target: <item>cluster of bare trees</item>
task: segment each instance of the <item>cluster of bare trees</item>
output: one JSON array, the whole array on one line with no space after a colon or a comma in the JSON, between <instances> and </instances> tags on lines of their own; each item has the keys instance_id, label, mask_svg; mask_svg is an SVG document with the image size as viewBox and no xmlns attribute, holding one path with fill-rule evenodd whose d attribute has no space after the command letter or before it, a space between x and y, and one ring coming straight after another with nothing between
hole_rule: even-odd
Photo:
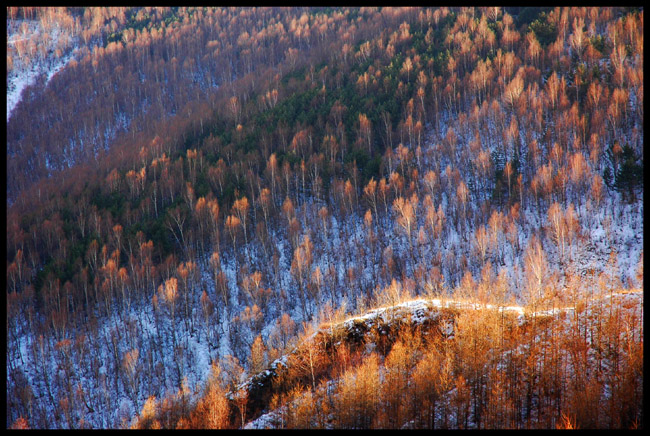
<instances>
[{"instance_id":1,"label":"cluster of bare trees","mask_svg":"<svg viewBox=\"0 0 650 436\"><path fill-rule=\"evenodd\" d=\"M318 411L326 414L325 422L336 428L585 428L637 427L642 424L640 401L642 381L642 344L639 307L624 309L627 304L619 299L579 299L579 310L567 319L552 317L528 321L519 326L496 310L485 309L462 312L455 317L453 337L445 339L439 333L415 334L405 330L386 355L374 352L349 365L334 382L334 387L323 385L316 392L305 386L300 395L291 393L282 404L293 414L281 426L303 428L322 427Z\"/></svg>"},{"instance_id":2,"label":"cluster of bare trees","mask_svg":"<svg viewBox=\"0 0 650 436\"><path fill-rule=\"evenodd\" d=\"M233 356L228 377L261 368L290 349L300 322L316 318L326 303L355 311L417 295L482 297L499 288L500 298L527 298L536 309L564 295L577 306L583 297L571 283L576 274L592 274L582 261L587 255L606 256L636 242L611 231L620 226L643 226L637 209L625 207L604 173L619 174L631 151L643 157L642 10L555 7L539 19L556 33L544 48L536 26L516 25L514 17L500 8L421 9L363 8L358 10L117 8L85 13L95 32L115 40L89 53L53 78L49 106L27 101L8 126L8 152L11 183L24 184L19 155L31 163L30 178L61 156L55 149L72 141L104 147L102 137L121 116L130 123L126 134L93 165L77 165L27 188L7 210L8 389L15 393L6 418L11 424L21 417L36 427L120 426L139 412L143 426L171 426L154 417L158 412L184 418L183 426L243 424L247 402L240 398L235 417L222 415L224 385L211 380L196 412L187 405L199 396L183 380L195 370L199 347L216 361L225 347ZM322 425L328 410L342 410L337 426L498 426L555 426L561 421L582 426L632 426L635 420L612 411L610 424L577 414L578 394L588 385L597 402L597 388L615 383L587 377L580 386L557 385L558 397L548 397L537 372L523 374L523 361L539 372L539 358L568 375L586 354L566 354L570 341L552 341L540 352L531 335L565 336L566 332L547 332L543 321L515 334L516 341L529 341L529 360L508 362L511 377L504 381L496 370L506 348L491 348L473 332L493 329L495 320L460 319L467 327L444 356L423 355L406 346L341 369L341 395L326 401L318 388L318 355L311 354L297 364L309 373L277 405L301 401L298 413L284 418L288 426ZM586 283L609 279L610 289L639 286L638 279L616 269L616 254L608 264L602 260ZM449 386L440 396L393 403L389 392L416 384ZM440 422L440 407L454 407L454 422ZM86 137L58 139L56 125ZM444 382L426 372L433 368L447 368ZM604 238L593 240L589 229L602 224ZM387 386L373 385L367 374L380 374ZM449 49L449 55L427 49L438 44ZM597 327L578 316L584 332ZM12 9L10 15L42 13ZM117 409L111 397L125 398ZM460 367L468 360L482 366ZM68 85L81 74L80 86Z\"/></svg>"},{"instance_id":3,"label":"cluster of bare trees","mask_svg":"<svg viewBox=\"0 0 650 436\"><path fill-rule=\"evenodd\" d=\"M255 86L255 81L282 71L287 54L308 53L310 57L329 46L345 42L353 44L356 37L348 28L354 25L344 12L314 14L307 9L263 8L252 9L91 7L84 11L62 8L12 8L9 15L14 18L37 19L44 25L61 27L69 40L81 38L84 42L74 60L50 81L46 88L38 82L13 114L8 126L8 194L12 199L35 181L79 163L93 161L115 144L139 132L155 133L156 125L176 114L188 117L200 116L191 103L197 101L208 103L211 111L218 107L216 97L231 98L233 81L241 80L247 95ZM23 62L28 62L31 50L22 50L24 43L20 40L15 43ZM297 61L286 60L293 69ZM271 92L269 102L277 101ZM31 46L38 47L37 41L30 41ZM199 110L205 115L206 107Z\"/></svg>"},{"instance_id":4,"label":"cluster of bare trees","mask_svg":"<svg viewBox=\"0 0 650 436\"><path fill-rule=\"evenodd\" d=\"M410 323L402 314L398 321L341 323L340 315L321 313L323 322L318 333L307 327L283 366L274 370L272 382L266 381L265 401L253 408L250 396L253 387L227 383L232 377L213 365L213 376L218 374L192 402L185 416L178 412L180 391L162 402L176 407L158 405L154 413L145 405L134 426L148 428L160 426L163 421L168 428L234 428L265 411L270 412L265 421L274 428L521 428L637 428L642 426L642 307L639 296L614 291L616 285L604 278L586 295L575 279L567 291L572 307L555 294L551 282L544 290L549 296L541 306L532 294L527 301L523 318L505 309L508 282L486 271L478 284L470 289L456 288L454 296L472 301L472 305L453 309L433 309L440 312L426 324ZM355 337L350 333L361 326L365 334ZM242 371L235 365L233 375ZM231 361L224 369L233 370ZM540 310L554 307L557 311Z\"/></svg>"}]
</instances>

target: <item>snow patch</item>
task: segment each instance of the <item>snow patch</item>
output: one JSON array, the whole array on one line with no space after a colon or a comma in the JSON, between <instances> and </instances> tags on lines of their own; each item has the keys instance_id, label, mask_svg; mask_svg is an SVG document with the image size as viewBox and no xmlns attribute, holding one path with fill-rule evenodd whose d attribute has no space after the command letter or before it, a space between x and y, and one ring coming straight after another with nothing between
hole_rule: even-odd
<instances>
[{"instance_id":1,"label":"snow patch","mask_svg":"<svg viewBox=\"0 0 650 436\"><path fill-rule=\"evenodd\" d=\"M24 90L28 87L35 84L39 77L45 76L45 84L47 85L54 75L68 64L74 57L74 46L77 38L72 38L73 42L68 54L58 59L53 58L54 48L58 46L61 30L58 26L54 26L48 34L49 38L46 45L47 53L45 57L37 56L31 57L31 66L26 66L15 56L14 66L12 70L7 72L7 122L9 122L13 111L22 99ZM24 35L17 33L23 20L19 20L11 30L8 25L7 46L7 50L9 51L12 45L19 41L31 39L33 37L40 35L42 30L39 22L35 20L28 21L28 33Z\"/></svg>"}]
</instances>

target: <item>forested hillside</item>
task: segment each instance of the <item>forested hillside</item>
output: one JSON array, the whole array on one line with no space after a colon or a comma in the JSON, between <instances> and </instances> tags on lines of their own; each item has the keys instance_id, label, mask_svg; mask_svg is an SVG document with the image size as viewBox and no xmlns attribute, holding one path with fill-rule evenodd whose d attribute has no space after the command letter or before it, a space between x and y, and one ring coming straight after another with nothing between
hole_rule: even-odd
<instances>
[{"instance_id":1,"label":"forested hillside","mask_svg":"<svg viewBox=\"0 0 650 436\"><path fill-rule=\"evenodd\" d=\"M7 427L60 428L182 427L187 428L287 427L368 428L643 428L643 8L493 7L451 8L298 8L129 7L47 8L7 8Z\"/></svg>"}]
</instances>

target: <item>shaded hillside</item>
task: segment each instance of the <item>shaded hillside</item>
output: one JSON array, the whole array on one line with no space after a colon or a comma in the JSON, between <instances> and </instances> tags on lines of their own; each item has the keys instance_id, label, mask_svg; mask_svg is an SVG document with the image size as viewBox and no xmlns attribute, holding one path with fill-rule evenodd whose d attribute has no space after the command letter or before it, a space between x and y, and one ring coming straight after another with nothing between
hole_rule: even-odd
<instances>
[{"instance_id":1,"label":"shaded hillside","mask_svg":"<svg viewBox=\"0 0 650 436\"><path fill-rule=\"evenodd\" d=\"M238 426L286 396L303 392L296 381L316 394L319 381L335 380L351 367L324 368L292 381L276 392L264 382L260 394L234 398L236 409L226 407L225 394L295 348L299 337L324 322L418 298L486 302L549 309L576 305L597 295L643 288L643 8L364 8L139 8L9 9L8 30L20 20L39 20L38 28L69 29L72 43L91 47L18 104L8 123L8 186L16 190L7 207L7 427L17 422L38 428L118 428L130 426L137 415L153 426L157 407L165 409L163 427L186 424L213 410L210 426ZM522 382L525 361L512 361L510 394L518 415L509 417L511 426L553 426L580 401L562 385L556 396L538 403L540 384ZM481 416L488 401L476 369L459 372L470 387L472 409L467 422L488 426ZM643 419L608 402L609 424L581 414L581 426L628 427ZM386 334L386 349L377 355L377 372L381 369L398 336ZM605 386L597 372L589 372L582 384L595 391ZM398 426L368 412L363 426ZM470 360L501 352L478 343ZM637 383L631 373L618 372L624 390ZM553 343L564 357L575 339ZM363 346L344 359L363 361ZM604 329L596 317L580 328ZM466 397L452 397L444 397L466 406ZM517 340L531 340L521 331Z\"/></svg>"}]
</instances>

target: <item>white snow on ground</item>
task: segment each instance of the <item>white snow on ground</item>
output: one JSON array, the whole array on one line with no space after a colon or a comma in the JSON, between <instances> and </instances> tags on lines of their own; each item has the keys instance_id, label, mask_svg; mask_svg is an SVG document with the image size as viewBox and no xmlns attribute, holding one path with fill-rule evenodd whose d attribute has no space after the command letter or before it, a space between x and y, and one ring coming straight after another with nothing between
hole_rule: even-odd
<instances>
[{"instance_id":1,"label":"white snow on ground","mask_svg":"<svg viewBox=\"0 0 650 436\"><path fill-rule=\"evenodd\" d=\"M71 46L70 53L58 59L54 59L53 53L59 42L60 29L56 25L48 34L50 38L47 44L47 54L45 58L34 56L31 60L31 65L27 67L15 57L13 70L7 73L7 123L13 111L21 100L23 92L27 87L34 84L39 76L46 75L46 84L50 81L52 77L73 59L73 52L74 42ZM26 35L19 34L18 31L21 21L20 19L12 29L7 29L7 51L18 41L32 38L37 36L41 33L40 24L37 20L31 20L28 27L29 31Z\"/></svg>"},{"instance_id":2,"label":"white snow on ground","mask_svg":"<svg viewBox=\"0 0 650 436\"><path fill-rule=\"evenodd\" d=\"M39 74L35 65L32 69L25 71L12 77L7 77L7 123L11 117L11 113L21 99L23 90L28 86L33 84Z\"/></svg>"},{"instance_id":3,"label":"white snow on ground","mask_svg":"<svg viewBox=\"0 0 650 436\"><path fill-rule=\"evenodd\" d=\"M247 423L244 427L244 429L249 430L272 429L278 428L278 424L280 421L280 416L282 413L282 408L262 415L256 419Z\"/></svg>"},{"instance_id":4,"label":"white snow on ground","mask_svg":"<svg viewBox=\"0 0 650 436\"><path fill-rule=\"evenodd\" d=\"M639 257L643 247L643 202L623 206L620 201L608 199L609 203L601 209L609 212L591 218L594 222L588 226L585 218L582 225L590 245L578 254L580 270L603 270L612 247L616 247L618 254L618 264L623 277L634 277ZM218 326L213 327L219 336L217 350L210 349L202 335L200 342L194 335L187 339L188 353L193 355L193 364L185 368L189 386L194 387L204 382L209 375L211 359L234 353L227 333L233 316L238 314L244 307L238 300L239 292L236 271L235 260L225 255L222 259L222 267L227 277L231 300L231 309L227 316L222 316ZM352 248L354 239L364 241L364 229L361 217L353 216L348 217L349 221L340 221L332 216L329 224L326 250L322 252L316 246L314 262L325 273L331 262L336 266L337 286L344 287L348 263L344 253L359 253ZM379 318L388 321L397 312L410 315L412 322L421 322L436 313L436 308L451 307L476 309L483 307L472 303L441 299L428 300L417 299L376 309L345 321L351 327L355 321L366 321ZM23 91L40 76L44 75L48 81L74 57L70 53L56 62L35 60L31 68L14 71L7 76L7 121L20 101ZM281 288L287 290L294 285L290 270L292 250L288 240L282 234L271 231L271 238L279 254L279 274L275 278L273 273L264 278L266 285L276 290ZM518 237L520 246L524 247L531 234L538 232L546 220L544 211L539 222L535 210L524 208L526 219L520 224ZM448 234L441 243L448 252L469 252L453 225L448 225ZM143 321L141 337L147 339L155 337L156 326L146 319L153 319L149 309L145 309L139 316ZM356 289L349 289L333 298L333 307L340 307L343 303L357 301ZM390 244L396 255L405 252L405 239L401 236L390 240ZM526 320L526 310L523 306L509 305L500 310L516 313L520 320ZM298 325L304 320L295 301L287 310ZM509 270L521 260L512 258L510 250L506 244L505 266ZM29 341L21 337L19 347L24 358L29 361ZM203 271L203 283L207 289L215 289L210 271ZM377 272L363 266L359 271L369 282ZM611 232L609 237L602 223L605 214L612 217ZM276 320L269 317L263 329L263 338L267 337ZM266 428L274 418L270 416L258 424L249 423L250 428ZM452 122L444 116L445 120L440 126L438 136L443 136ZM450 209L447 194L443 192L440 204L446 212ZM439 142L433 139L433 131L428 133L430 147ZM271 365L271 369L287 360L285 356ZM540 311L533 314L537 316L551 315L550 311ZM171 365L173 354L169 353L165 358L167 365ZM8 45L11 38L21 36L8 30ZM139 405L146 399L146 389L143 390ZM178 333L183 336L190 335L180 327ZM112 325L112 321L108 319L104 322L107 329ZM433 253L425 252L424 259L430 259ZM441 162L444 169L449 159L443 158ZM388 228L386 235L399 235ZM572 311L571 306L554 310ZM448 334L453 333L453 325L448 325ZM92 424L103 426L101 421L93 422L90 416ZM425 167L432 167L425 156ZM107 354L101 356L104 361L109 359ZM382 251L386 247L380 245L376 248ZM57 364L52 355L52 365ZM312 229L316 229L318 225L312 224Z\"/></svg>"},{"instance_id":5,"label":"white snow on ground","mask_svg":"<svg viewBox=\"0 0 650 436\"><path fill-rule=\"evenodd\" d=\"M502 312L513 312L517 314L521 320L524 316L533 317L551 316L563 312L572 312L575 308L571 306L531 312L523 306L512 305L506 306L496 306L492 304L480 304L450 299L416 299L399 303L393 306L386 306L372 310L363 315L351 317L341 323L347 328L353 327L355 322L365 322L379 318L385 321L390 321L391 317L387 316L389 309L395 311L401 318L409 316L412 322L420 323L426 318L426 314L434 310L444 308L467 309L479 310L484 309L492 310L497 309ZM640 295L643 299L643 290L634 290L626 292L617 292L612 294L613 297L621 297L625 298L634 297ZM609 294L601 298L610 299Z\"/></svg>"},{"instance_id":6,"label":"white snow on ground","mask_svg":"<svg viewBox=\"0 0 650 436\"><path fill-rule=\"evenodd\" d=\"M73 57L72 53L52 63L37 63L28 70L19 72L18 74L13 73L7 77L7 122L9 121L12 112L21 100L23 91L29 86L34 84L39 76L43 75L47 75L46 84L50 81L52 77L66 65Z\"/></svg>"}]
</instances>

